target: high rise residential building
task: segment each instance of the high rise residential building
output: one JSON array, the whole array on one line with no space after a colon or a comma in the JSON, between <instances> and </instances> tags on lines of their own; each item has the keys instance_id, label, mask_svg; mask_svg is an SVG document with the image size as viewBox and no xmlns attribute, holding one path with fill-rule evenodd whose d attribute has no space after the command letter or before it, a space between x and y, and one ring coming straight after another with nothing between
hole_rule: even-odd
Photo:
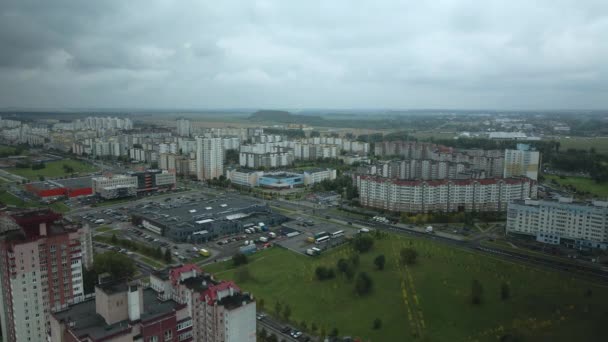
<instances>
[{"instance_id":1,"label":"high rise residential building","mask_svg":"<svg viewBox=\"0 0 608 342\"><path fill-rule=\"evenodd\" d=\"M357 175L356 180L360 195L360 202L362 206L394 211L414 213L429 212L484 211L505 211L509 202L520 199L535 198L537 191L536 181L526 178L449 180L421 181L407 181L371 176L365 176Z\"/></svg>"},{"instance_id":2,"label":"high rise residential building","mask_svg":"<svg viewBox=\"0 0 608 342\"><path fill-rule=\"evenodd\" d=\"M197 169L197 178L200 180L208 180L220 177L224 172L224 155L222 147L222 138L210 138L196 137L197 145L196 157Z\"/></svg>"},{"instance_id":3,"label":"high rise residential building","mask_svg":"<svg viewBox=\"0 0 608 342\"><path fill-rule=\"evenodd\" d=\"M45 341L50 327L50 313L61 310L71 304L84 301L83 274L84 268L92 265L92 243L89 229L63 220L61 215L48 209L36 209L21 211L0 213L0 316L3 341L13 342L30 341Z\"/></svg>"},{"instance_id":4,"label":"high rise residential building","mask_svg":"<svg viewBox=\"0 0 608 342\"><path fill-rule=\"evenodd\" d=\"M537 241L552 244L562 244L572 248L593 248L608 249L608 201L595 201L588 203L575 202L570 198L561 198L557 200L524 200L511 202L508 207L506 229L507 233L534 236Z\"/></svg>"},{"instance_id":5,"label":"high rise residential building","mask_svg":"<svg viewBox=\"0 0 608 342\"><path fill-rule=\"evenodd\" d=\"M183 119L178 119L176 123L177 127L177 135L183 137L188 137L190 136L192 132L191 123L189 120Z\"/></svg>"},{"instance_id":6,"label":"high rise residential building","mask_svg":"<svg viewBox=\"0 0 608 342\"><path fill-rule=\"evenodd\" d=\"M218 281L211 275L202 271L197 265L188 264L177 268L172 269L168 272L159 272L150 276L150 286L155 289L166 298L171 298L179 303L187 304L190 316L189 324L187 320L182 321L192 326L191 333L193 341L218 342L256 342L256 304L251 295L241 291L237 285L231 281Z\"/></svg>"},{"instance_id":7,"label":"high rise residential building","mask_svg":"<svg viewBox=\"0 0 608 342\"><path fill-rule=\"evenodd\" d=\"M95 298L78 303L52 315L49 339L54 342L91 341L122 342L128 341L157 342L256 342L256 304L251 295L240 290L233 282L216 280L212 275L203 272L197 265L189 264L175 268L156 272L149 276L149 282L128 282L124 280L103 281L95 288Z\"/></svg>"},{"instance_id":8,"label":"high rise residential building","mask_svg":"<svg viewBox=\"0 0 608 342\"><path fill-rule=\"evenodd\" d=\"M534 180L538 180L538 175L540 163L540 152L532 150L530 146L526 144L517 144L517 149L506 149L505 152L503 176L506 178L511 177L524 176Z\"/></svg>"}]
</instances>

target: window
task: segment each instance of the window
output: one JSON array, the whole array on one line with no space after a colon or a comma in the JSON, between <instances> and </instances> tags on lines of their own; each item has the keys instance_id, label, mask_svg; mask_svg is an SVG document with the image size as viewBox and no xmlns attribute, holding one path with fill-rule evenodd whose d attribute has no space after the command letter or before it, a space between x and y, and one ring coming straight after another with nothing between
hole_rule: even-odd
<instances>
[{"instance_id":1,"label":"window","mask_svg":"<svg viewBox=\"0 0 608 342\"><path fill-rule=\"evenodd\" d=\"M164 339L165 341L169 341L172 340L173 337L173 333L171 329L164 331Z\"/></svg>"},{"instance_id":2,"label":"window","mask_svg":"<svg viewBox=\"0 0 608 342\"><path fill-rule=\"evenodd\" d=\"M148 338L147 342L159 342L158 337L159 336L152 336Z\"/></svg>"}]
</instances>

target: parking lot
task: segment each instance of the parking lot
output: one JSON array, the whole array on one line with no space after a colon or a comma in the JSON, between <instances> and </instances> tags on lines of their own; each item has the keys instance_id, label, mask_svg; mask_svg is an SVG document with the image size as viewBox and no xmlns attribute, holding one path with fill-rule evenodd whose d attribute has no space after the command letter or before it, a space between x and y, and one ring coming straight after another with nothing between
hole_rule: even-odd
<instances>
[{"instance_id":1,"label":"parking lot","mask_svg":"<svg viewBox=\"0 0 608 342\"><path fill-rule=\"evenodd\" d=\"M358 229L313 219L296 218L295 220L284 223L281 228L280 233L284 237L277 241L278 244L297 253L306 254L307 250L313 247L317 248L323 251L345 243L351 238L357 234ZM331 234L340 231L344 232L341 236L331 237L322 243L316 243L310 239L323 232ZM300 232L297 235L293 232Z\"/></svg>"}]
</instances>

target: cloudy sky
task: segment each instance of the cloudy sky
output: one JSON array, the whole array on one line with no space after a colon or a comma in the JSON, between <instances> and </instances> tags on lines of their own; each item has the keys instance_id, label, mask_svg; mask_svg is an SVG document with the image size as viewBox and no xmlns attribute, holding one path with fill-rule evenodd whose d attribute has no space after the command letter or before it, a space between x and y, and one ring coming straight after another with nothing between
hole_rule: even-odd
<instances>
[{"instance_id":1,"label":"cloudy sky","mask_svg":"<svg viewBox=\"0 0 608 342\"><path fill-rule=\"evenodd\" d=\"M341 108L577 109L608 109L608 0L501 0L369 1L346 0L297 1L163 0L44 1L4 0L0 2L0 107L197 108Z\"/></svg>"}]
</instances>

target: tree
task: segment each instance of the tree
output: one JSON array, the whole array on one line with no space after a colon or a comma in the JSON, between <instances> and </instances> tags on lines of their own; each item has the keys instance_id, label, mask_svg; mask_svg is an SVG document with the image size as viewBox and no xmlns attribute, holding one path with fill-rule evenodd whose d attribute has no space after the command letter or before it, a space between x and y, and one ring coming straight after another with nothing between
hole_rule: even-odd
<instances>
[{"instance_id":1,"label":"tree","mask_svg":"<svg viewBox=\"0 0 608 342\"><path fill-rule=\"evenodd\" d=\"M300 328L303 330L307 330L307 322L304 320L303 319L300 323Z\"/></svg>"},{"instance_id":2,"label":"tree","mask_svg":"<svg viewBox=\"0 0 608 342\"><path fill-rule=\"evenodd\" d=\"M374 259L374 263L378 270L383 270L385 265L385 257L382 253L381 255L379 255Z\"/></svg>"},{"instance_id":3,"label":"tree","mask_svg":"<svg viewBox=\"0 0 608 342\"><path fill-rule=\"evenodd\" d=\"M158 247L155 250L154 255L157 259L161 259L163 258L163 254L162 250L160 246L156 246Z\"/></svg>"},{"instance_id":4,"label":"tree","mask_svg":"<svg viewBox=\"0 0 608 342\"><path fill-rule=\"evenodd\" d=\"M248 262L248 259L246 255L242 253L236 253L232 258L234 266L238 266L249 263Z\"/></svg>"},{"instance_id":5,"label":"tree","mask_svg":"<svg viewBox=\"0 0 608 342\"><path fill-rule=\"evenodd\" d=\"M165 248L164 259L166 263L170 263L172 262L172 258L171 251L167 248L166 250Z\"/></svg>"},{"instance_id":6,"label":"tree","mask_svg":"<svg viewBox=\"0 0 608 342\"><path fill-rule=\"evenodd\" d=\"M353 268L349 266L344 273L348 281L352 281L353 277L354 279L355 272Z\"/></svg>"},{"instance_id":7,"label":"tree","mask_svg":"<svg viewBox=\"0 0 608 342\"><path fill-rule=\"evenodd\" d=\"M402 264L407 265L412 265L416 263L417 258L418 254L417 251L412 248L408 247L404 248L400 251L400 255Z\"/></svg>"},{"instance_id":8,"label":"tree","mask_svg":"<svg viewBox=\"0 0 608 342\"><path fill-rule=\"evenodd\" d=\"M119 242L118 241L117 237L115 233L113 233L111 239L111 243L115 245Z\"/></svg>"},{"instance_id":9,"label":"tree","mask_svg":"<svg viewBox=\"0 0 608 342\"><path fill-rule=\"evenodd\" d=\"M509 283L503 282L501 285L501 298L503 301L509 299L510 297L510 288L508 284Z\"/></svg>"},{"instance_id":10,"label":"tree","mask_svg":"<svg viewBox=\"0 0 608 342\"><path fill-rule=\"evenodd\" d=\"M248 267L242 267L236 271L235 276L236 280L240 283L246 282L250 280L251 280L251 275L249 270Z\"/></svg>"},{"instance_id":11,"label":"tree","mask_svg":"<svg viewBox=\"0 0 608 342\"><path fill-rule=\"evenodd\" d=\"M265 302L263 298L259 298L257 301L257 306L259 310L259 311L263 311L264 309Z\"/></svg>"},{"instance_id":12,"label":"tree","mask_svg":"<svg viewBox=\"0 0 608 342\"><path fill-rule=\"evenodd\" d=\"M372 288L372 279L364 272L362 272L358 274L355 284L355 289L358 295L365 295L370 293Z\"/></svg>"},{"instance_id":13,"label":"tree","mask_svg":"<svg viewBox=\"0 0 608 342\"><path fill-rule=\"evenodd\" d=\"M322 280L321 281L334 278L335 276L335 272L333 268L329 268L324 266L318 266L315 270L315 274L318 280Z\"/></svg>"},{"instance_id":14,"label":"tree","mask_svg":"<svg viewBox=\"0 0 608 342\"><path fill-rule=\"evenodd\" d=\"M331 331L329 335L331 337L338 337L339 333L338 329L334 327Z\"/></svg>"},{"instance_id":15,"label":"tree","mask_svg":"<svg viewBox=\"0 0 608 342\"><path fill-rule=\"evenodd\" d=\"M374 318L373 325L373 329L375 330L379 330L381 328L382 324L382 323L381 319L377 318L375 320Z\"/></svg>"},{"instance_id":16,"label":"tree","mask_svg":"<svg viewBox=\"0 0 608 342\"><path fill-rule=\"evenodd\" d=\"M337 261L337 268L339 272L343 273L347 272L346 271L349 267L348 263L345 259L341 258Z\"/></svg>"},{"instance_id":17,"label":"tree","mask_svg":"<svg viewBox=\"0 0 608 342\"><path fill-rule=\"evenodd\" d=\"M268 336L268 334L265 328L263 327L262 327L259 332L258 335L261 341L265 341Z\"/></svg>"},{"instance_id":18,"label":"tree","mask_svg":"<svg viewBox=\"0 0 608 342\"><path fill-rule=\"evenodd\" d=\"M283 309L283 317L285 321L289 321L290 315L291 317L291 309L289 305L290 304L286 304Z\"/></svg>"},{"instance_id":19,"label":"tree","mask_svg":"<svg viewBox=\"0 0 608 342\"><path fill-rule=\"evenodd\" d=\"M355 267L359 266L360 260L359 255L355 253L354 253L350 256L350 260L353 266Z\"/></svg>"},{"instance_id":20,"label":"tree","mask_svg":"<svg viewBox=\"0 0 608 342\"><path fill-rule=\"evenodd\" d=\"M275 315L276 317L280 317L280 315L282 311L282 306L280 302L278 300L275 304L275 309L274 307Z\"/></svg>"},{"instance_id":21,"label":"tree","mask_svg":"<svg viewBox=\"0 0 608 342\"><path fill-rule=\"evenodd\" d=\"M136 268L133 260L117 252L109 251L95 256L93 267L94 271L98 274L109 273L113 279L121 279L130 277L136 272Z\"/></svg>"},{"instance_id":22,"label":"tree","mask_svg":"<svg viewBox=\"0 0 608 342\"><path fill-rule=\"evenodd\" d=\"M361 253L364 253L368 251L372 248L374 242L372 237L367 235L361 235L352 240L354 249Z\"/></svg>"},{"instance_id":23,"label":"tree","mask_svg":"<svg viewBox=\"0 0 608 342\"><path fill-rule=\"evenodd\" d=\"M267 339L268 342L278 342L278 337L277 339L276 333L275 335L274 333L270 335Z\"/></svg>"},{"instance_id":24,"label":"tree","mask_svg":"<svg viewBox=\"0 0 608 342\"><path fill-rule=\"evenodd\" d=\"M471 300L472 304L477 305L481 304L482 303L483 289L482 284L476 279L475 278L472 282L471 289Z\"/></svg>"}]
</instances>

